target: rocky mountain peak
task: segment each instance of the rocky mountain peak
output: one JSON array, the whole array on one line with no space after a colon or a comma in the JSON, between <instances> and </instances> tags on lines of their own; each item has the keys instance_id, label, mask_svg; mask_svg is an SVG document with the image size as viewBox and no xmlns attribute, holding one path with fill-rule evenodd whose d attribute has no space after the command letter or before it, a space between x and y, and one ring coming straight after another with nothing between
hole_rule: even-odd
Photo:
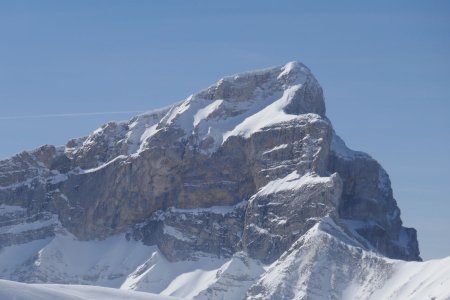
<instances>
[{"instance_id":1,"label":"rocky mountain peak","mask_svg":"<svg viewBox=\"0 0 450 300\"><path fill-rule=\"evenodd\" d=\"M285 65L258 71L248 72L222 78L217 83L202 91L192 95L178 105L173 107L156 128L160 129L170 127L178 127L187 134L193 133L206 152L213 152L232 135L242 135L247 137L267 126L277 123L290 121L300 118L297 116L313 113L323 117L325 113L325 107L322 89L307 67L297 62L291 62Z\"/></svg>"},{"instance_id":2,"label":"rocky mountain peak","mask_svg":"<svg viewBox=\"0 0 450 300\"><path fill-rule=\"evenodd\" d=\"M215 84L202 91L193 95L192 99L223 100L229 102L251 101L255 98L261 98L260 93L264 91L269 95L294 85L303 84L311 73L307 67L300 63L294 61L284 65L255 71L247 72L225 77L221 79Z\"/></svg>"},{"instance_id":3,"label":"rocky mountain peak","mask_svg":"<svg viewBox=\"0 0 450 300\"><path fill-rule=\"evenodd\" d=\"M273 264L294 247L300 247L308 241L304 236L324 220L354 246L392 258L420 260L416 231L402 226L399 209L392 193L389 177L383 168L369 155L349 149L337 135L326 116L322 89L308 68L296 61L282 66L225 77L213 85L173 106L143 114L124 122L110 122L86 137L69 141L65 147L44 146L35 151L23 153L0 162L0 202L5 212L0 211L0 239L3 247L57 239L62 231L79 241L106 240L123 235L128 240L156 247L163 257L173 262L201 259L205 254L221 259L237 256L235 263L240 266L244 256L263 264ZM23 264L6 270L8 279L14 275L24 282L64 275L53 274L39 264L35 265L32 273L22 274ZM25 219L31 225L16 227Z\"/></svg>"}]
</instances>

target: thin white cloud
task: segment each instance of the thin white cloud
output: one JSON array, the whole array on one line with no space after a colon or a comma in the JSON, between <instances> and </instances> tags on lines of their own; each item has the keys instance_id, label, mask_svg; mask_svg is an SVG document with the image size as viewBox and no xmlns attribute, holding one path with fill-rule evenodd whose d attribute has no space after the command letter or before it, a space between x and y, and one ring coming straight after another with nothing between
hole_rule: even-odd
<instances>
[{"instance_id":1,"label":"thin white cloud","mask_svg":"<svg viewBox=\"0 0 450 300\"><path fill-rule=\"evenodd\" d=\"M0 120L8 120L29 119L52 118L67 117L76 117L91 116L102 115L121 114L138 113L142 113L146 111L114 111L112 112L89 112L75 113L53 114L28 115L16 116L0 116Z\"/></svg>"}]
</instances>

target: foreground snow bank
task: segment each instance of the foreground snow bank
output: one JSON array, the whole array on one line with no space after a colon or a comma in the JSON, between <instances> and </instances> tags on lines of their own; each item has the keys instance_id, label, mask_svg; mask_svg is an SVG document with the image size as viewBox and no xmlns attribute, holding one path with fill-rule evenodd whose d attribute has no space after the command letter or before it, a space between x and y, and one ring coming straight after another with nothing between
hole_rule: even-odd
<instances>
[{"instance_id":1,"label":"foreground snow bank","mask_svg":"<svg viewBox=\"0 0 450 300\"><path fill-rule=\"evenodd\" d=\"M0 299L29 300L50 300L54 299L75 300L89 300L93 299L100 300L117 300L121 299L138 300L157 300L178 299L171 297L163 296L147 293L121 290L117 289L93 286L73 285L45 284L27 284L4 280L0 280Z\"/></svg>"}]
</instances>

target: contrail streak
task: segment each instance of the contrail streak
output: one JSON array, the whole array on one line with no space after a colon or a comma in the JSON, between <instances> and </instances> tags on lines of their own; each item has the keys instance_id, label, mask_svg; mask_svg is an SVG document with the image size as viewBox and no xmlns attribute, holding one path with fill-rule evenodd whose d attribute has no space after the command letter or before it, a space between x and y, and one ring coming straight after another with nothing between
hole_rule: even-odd
<instances>
[{"instance_id":1,"label":"contrail streak","mask_svg":"<svg viewBox=\"0 0 450 300\"><path fill-rule=\"evenodd\" d=\"M30 115L14 116L6 116L0 117L0 120L12 120L25 119L44 118L48 118L69 117L89 116L104 115L119 114L138 113L142 113L146 111L114 111L112 112L91 112L75 113L53 114Z\"/></svg>"}]
</instances>

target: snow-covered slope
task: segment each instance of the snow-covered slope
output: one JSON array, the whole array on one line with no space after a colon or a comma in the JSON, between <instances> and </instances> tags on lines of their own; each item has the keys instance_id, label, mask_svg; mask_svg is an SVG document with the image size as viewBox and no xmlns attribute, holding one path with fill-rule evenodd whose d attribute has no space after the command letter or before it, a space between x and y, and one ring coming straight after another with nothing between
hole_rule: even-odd
<instances>
[{"instance_id":1,"label":"snow-covered slope","mask_svg":"<svg viewBox=\"0 0 450 300\"><path fill-rule=\"evenodd\" d=\"M0 280L0 299L9 300L94 300L121 300L125 299L132 300L163 300L178 299L176 298L131 291L126 291L115 289L101 287L74 285L44 284L27 284L4 280Z\"/></svg>"},{"instance_id":2,"label":"snow-covered slope","mask_svg":"<svg viewBox=\"0 0 450 300\"><path fill-rule=\"evenodd\" d=\"M415 299L419 300L424 299L443 299L447 300L450 299L450 257L438 260L432 260L424 262L410 262L396 261L394 264L392 275L383 286L372 294L370 299ZM346 291L347 299L366 299L363 287L355 290L353 284Z\"/></svg>"},{"instance_id":3,"label":"snow-covered slope","mask_svg":"<svg viewBox=\"0 0 450 300\"><path fill-rule=\"evenodd\" d=\"M117 289L55 284L23 284L0 279L0 299L168 299L174 297L185 299L327 299L363 300L394 299L420 300L425 299L450 300L450 258L423 262L410 262L388 259L370 251L363 250L364 246L352 238L348 228L339 226L330 218L325 218L294 243L290 249L271 265L265 265L242 252L237 253L227 260L205 255L197 257L193 260L170 262L154 247L142 245L138 242L127 241L123 236L117 236L105 241L77 242L70 236L59 236L40 249L38 257L29 257L36 264L41 264L43 271L55 276L46 279L51 282L62 280L93 285L109 286ZM24 245L12 249L3 249L0 258L6 260L5 251L12 260L11 250L23 253L25 247L34 247L30 253L36 251L36 245ZM23 270L30 277L33 270ZM135 293L126 291L140 291L146 293Z\"/></svg>"},{"instance_id":4,"label":"snow-covered slope","mask_svg":"<svg viewBox=\"0 0 450 300\"><path fill-rule=\"evenodd\" d=\"M262 274L256 284L252 286L247 294L247 299L339 299L352 300L405 299L412 300L433 299L450 300L450 258L425 262L410 262L388 259L370 251L363 250L364 246L347 234L347 227L340 227L331 218L325 218L306 233L277 261L268 267L266 272Z\"/></svg>"}]
</instances>

